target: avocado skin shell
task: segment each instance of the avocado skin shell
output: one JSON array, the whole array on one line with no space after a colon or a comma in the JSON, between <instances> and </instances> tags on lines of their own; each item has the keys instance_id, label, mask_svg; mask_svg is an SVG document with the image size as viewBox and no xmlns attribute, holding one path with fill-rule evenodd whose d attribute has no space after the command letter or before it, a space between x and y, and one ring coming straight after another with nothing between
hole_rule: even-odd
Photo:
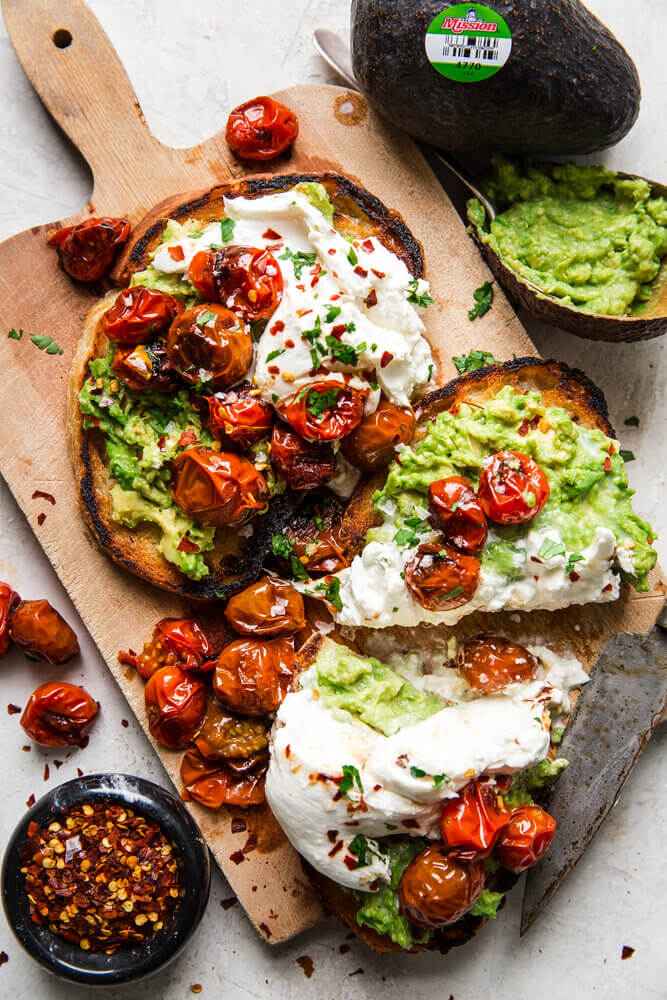
<instances>
[{"instance_id":1,"label":"avocado skin shell","mask_svg":"<svg viewBox=\"0 0 667 1000\"><path fill-rule=\"evenodd\" d=\"M636 67L615 36L577 0L539 0L533 8L529 0L488 0L491 7L506 20L512 35L512 52L505 66L490 78L474 83L453 82L436 71L426 57L424 41L429 22L449 4L444 0L352 0L352 55L354 72L367 99L377 112L414 137L454 153L501 150L505 152L560 155L591 153L620 141L638 117L641 93Z\"/></svg>"}]
</instances>

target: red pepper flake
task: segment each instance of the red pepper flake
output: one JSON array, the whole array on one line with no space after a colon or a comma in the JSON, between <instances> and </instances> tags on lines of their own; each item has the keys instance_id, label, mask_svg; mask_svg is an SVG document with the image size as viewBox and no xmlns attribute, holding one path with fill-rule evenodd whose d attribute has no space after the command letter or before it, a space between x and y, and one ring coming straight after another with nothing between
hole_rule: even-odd
<instances>
[{"instance_id":1,"label":"red pepper flake","mask_svg":"<svg viewBox=\"0 0 667 1000\"><path fill-rule=\"evenodd\" d=\"M569 578L571 582L577 582L580 578L580 576L576 571L572 570L569 575Z\"/></svg>"},{"instance_id":2,"label":"red pepper flake","mask_svg":"<svg viewBox=\"0 0 667 1000\"><path fill-rule=\"evenodd\" d=\"M602 593L608 592L612 590L614 586L610 583L608 584L602 588Z\"/></svg>"},{"instance_id":3,"label":"red pepper flake","mask_svg":"<svg viewBox=\"0 0 667 1000\"><path fill-rule=\"evenodd\" d=\"M334 829L327 830L327 836L329 840L332 844L336 842L338 838L338 830Z\"/></svg>"},{"instance_id":4,"label":"red pepper flake","mask_svg":"<svg viewBox=\"0 0 667 1000\"><path fill-rule=\"evenodd\" d=\"M270 252L274 252L283 248L283 242L278 242L271 244L267 244L266 249Z\"/></svg>"},{"instance_id":5,"label":"red pepper flake","mask_svg":"<svg viewBox=\"0 0 667 1000\"><path fill-rule=\"evenodd\" d=\"M84 749L88 746L89 742L89 736L87 735L86 734L78 744L79 748L83 750Z\"/></svg>"},{"instance_id":6,"label":"red pepper flake","mask_svg":"<svg viewBox=\"0 0 667 1000\"><path fill-rule=\"evenodd\" d=\"M630 946L624 945L622 949L621 957L623 961L624 960L629 959L635 953L635 949Z\"/></svg>"},{"instance_id":7,"label":"red pepper flake","mask_svg":"<svg viewBox=\"0 0 667 1000\"><path fill-rule=\"evenodd\" d=\"M253 852L257 847L258 842L256 833L253 830L249 835L244 846L243 845L242 852L246 854Z\"/></svg>"},{"instance_id":8,"label":"red pepper flake","mask_svg":"<svg viewBox=\"0 0 667 1000\"><path fill-rule=\"evenodd\" d=\"M336 253L337 252L335 248L331 248L327 251L329 255L334 256Z\"/></svg>"},{"instance_id":9,"label":"red pepper flake","mask_svg":"<svg viewBox=\"0 0 667 1000\"><path fill-rule=\"evenodd\" d=\"M363 278L366 278L368 275L368 271L359 265L354 268L354 273Z\"/></svg>"},{"instance_id":10,"label":"red pepper flake","mask_svg":"<svg viewBox=\"0 0 667 1000\"><path fill-rule=\"evenodd\" d=\"M364 974L364 969L360 967L352 972L351 972L347 975L350 977L362 974Z\"/></svg>"},{"instance_id":11,"label":"red pepper flake","mask_svg":"<svg viewBox=\"0 0 667 1000\"><path fill-rule=\"evenodd\" d=\"M179 244L175 246L168 246L168 252L169 256L176 262L183 261L185 256L183 249Z\"/></svg>"},{"instance_id":12,"label":"red pepper flake","mask_svg":"<svg viewBox=\"0 0 667 1000\"><path fill-rule=\"evenodd\" d=\"M26 805L29 809L30 808L35 804L36 798L35 800L35 795L31 793L29 797L26 801Z\"/></svg>"},{"instance_id":13,"label":"red pepper flake","mask_svg":"<svg viewBox=\"0 0 667 1000\"><path fill-rule=\"evenodd\" d=\"M372 289L368 296L366 298L365 303L368 309L376 305L378 301L377 293L375 289Z\"/></svg>"},{"instance_id":14,"label":"red pepper flake","mask_svg":"<svg viewBox=\"0 0 667 1000\"><path fill-rule=\"evenodd\" d=\"M159 450L163 451L165 447L166 443L166 439L163 435L158 439L157 444Z\"/></svg>"},{"instance_id":15,"label":"red pepper flake","mask_svg":"<svg viewBox=\"0 0 667 1000\"><path fill-rule=\"evenodd\" d=\"M190 989L191 993L195 994L199 994L202 992L203 988L201 984L197 983L190 985Z\"/></svg>"},{"instance_id":16,"label":"red pepper flake","mask_svg":"<svg viewBox=\"0 0 667 1000\"><path fill-rule=\"evenodd\" d=\"M63 762L63 761L58 760L54 759L53 763L57 770L58 769L62 766Z\"/></svg>"},{"instance_id":17,"label":"red pepper flake","mask_svg":"<svg viewBox=\"0 0 667 1000\"><path fill-rule=\"evenodd\" d=\"M313 309L310 309L306 310L297 310L297 316L301 318L312 313Z\"/></svg>"},{"instance_id":18,"label":"red pepper flake","mask_svg":"<svg viewBox=\"0 0 667 1000\"><path fill-rule=\"evenodd\" d=\"M393 359L393 354L388 351L384 351L381 358L381 368L385 368Z\"/></svg>"},{"instance_id":19,"label":"red pepper flake","mask_svg":"<svg viewBox=\"0 0 667 1000\"><path fill-rule=\"evenodd\" d=\"M314 964L312 958L307 955L302 955L304 956L297 957L295 961L302 969L306 978L309 979L312 977L314 970Z\"/></svg>"},{"instance_id":20,"label":"red pepper flake","mask_svg":"<svg viewBox=\"0 0 667 1000\"><path fill-rule=\"evenodd\" d=\"M124 728L128 728L129 724L129 722L127 719L123 718L122 720L121 718L121 724Z\"/></svg>"},{"instance_id":21,"label":"red pepper flake","mask_svg":"<svg viewBox=\"0 0 667 1000\"><path fill-rule=\"evenodd\" d=\"M330 297L330 301L336 301L342 296L338 293L331 295Z\"/></svg>"},{"instance_id":22,"label":"red pepper flake","mask_svg":"<svg viewBox=\"0 0 667 1000\"><path fill-rule=\"evenodd\" d=\"M50 772L49 765L47 762L44 767L43 778L44 781L48 781L50 777Z\"/></svg>"},{"instance_id":23,"label":"red pepper flake","mask_svg":"<svg viewBox=\"0 0 667 1000\"><path fill-rule=\"evenodd\" d=\"M268 926L265 922L260 922L259 927L265 935L268 938L272 936L272 932Z\"/></svg>"},{"instance_id":24,"label":"red pepper flake","mask_svg":"<svg viewBox=\"0 0 667 1000\"><path fill-rule=\"evenodd\" d=\"M419 827L419 824L417 820L410 818L409 819L403 820L402 823L403 826L409 829L415 829Z\"/></svg>"},{"instance_id":25,"label":"red pepper flake","mask_svg":"<svg viewBox=\"0 0 667 1000\"><path fill-rule=\"evenodd\" d=\"M522 423L518 429L518 435L523 437L527 435L530 430L536 429L539 424L541 419L539 415L536 415L530 419L526 418Z\"/></svg>"},{"instance_id":26,"label":"red pepper flake","mask_svg":"<svg viewBox=\"0 0 667 1000\"><path fill-rule=\"evenodd\" d=\"M358 859L348 854L344 857L343 862L349 870L355 870L358 865Z\"/></svg>"},{"instance_id":27,"label":"red pepper flake","mask_svg":"<svg viewBox=\"0 0 667 1000\"><path fill-rule=\"evenodd\" d=\"M22 711L21 707L11 703L7 704L7 711L9 715L13 715L18 714Z\"/></svg>"},{"instance_id":28,"label":"red pepper flake","mask_svg":"<svg viewBox=\"0 0 667 1000\"><path fill-rule=\"evenodd\" d=\"M182 447L184 448L196 443L197 441L197 436L195 431L193 428L189 428L187 431L183 432L178 442L178 447Z\"/></svg>"},{"instance_id":29,"label":"red pepper flake","mask_svg":"<svg viewBox=\"0 0 667 1000\"><path fill-rule=\"evenodd\" d=\"M262 238L266 240L278 240L282 239L281 234L277 232L271 228L267 228L267 230L262 234Z\"/></svg>"},{"instance_id":30,"label":"red pepper flake","mask_svg":"<svg viewBox=\"0 0 667 1000\"><path fill-rule=\"evenodd\" d=\"M200 549L198 545L192 541L186 536L183 536L180 541L177 547L178 550L184 552L188 553L199 552Z\"/></svg>"},{"instance_id":31,"label":"red pepper flake","mask_svg":"<svg viewBox=\"0 0 667 1000\"><path fill-rule=\"evenodd\" d=\"M300 291L305 292L305 285L302 283L295 285L295 287Z\"/></svg>"},{"instance_id":32,"label":"red pepper flake","mask_svg":"<svg viewBox=\"0 0 667 1000\"><path fill-rule=\"evenodd\" d=\"M272 326L269 331L270 335L275 335L279 332L283 331L285 328L285 322L278 320Z\"/></svg>"},{"instance_id":33,"label":"red pepper flake","mask_svg":"<svg viewBox=\"0 0 667 1000\"><path fill-rule=\"evenodd\" d=\"M238 903L237 897L230 897L220 901L222 902L220 904L224 911L226 911Z\"/></svg>"},{"instance_id":34,"label":"red pepper flake","mask_svg":"<svg viewBox=\"0 0 667 1000\"><path fill-rule=\"evenodd\" d=\"M292 339L288 339L284 342L286 348L291 349L295 347L295 343Z\"/></svg>"},{"instance_id":35,"label":"red pepper flake","mask_svg":"<svg viewBox=\"0 0 667 1000\"><path fill-rule=\"evenodd\" d=\"M332 848L328 853L328 857L333 857L343 848L344 844L343 840L339 840Z\"/></svg>"},{"instance_id":36,"label":"red pepper flake","mask_svg":"<svg viewBox=\"0 0 667 1000\"><path fill-rule=\"evenodd\" d=\"M32 499L40 498L45 500L55 506L56 501L53 495L47 492L39 490L35 490L32 495Z\"/></svg>"},{"instance_id":37,"label":"red pepper flake","mask_svg":"<svg viewBox=\"0 0 667 1000\"><path fill-rule=\"evenodd\" d=\"M370 253L374 252L374 246L370 238L368 238L361 243L360 246L366 253Z\"/></svg>"},{"instance_id":38,"label":"red pepper flake","mask_svg":"<svg viewBox=\"0 0 667 1000\"><path fill-rule=\"evenodd\" d=\"M237 865L241 864L245 860L245 856L242 850L239 849L231 854L228 859Z\"/></svg>"},{"instance_id":39,"label":"red pepper flake","mask_svg":"<svg viewBox=\"0 0 667 1000\"><path fill-rule=\"evenodd\" d=\"M613 442L611 442L609 447L608 452L611 455L616 453L615 447Z\"/></svg>"},{"instance_id":40,"label":"red pepper flake","mask_svg":"<svg viewBox=\"0 0 667 1000\"><path fill-rule=\"evenodd\" d=\"M285 756L288 760L291 754L291 745L287 744L285 748Z\"/></svg>"},{"instance_id":41,"label":"red pepper flake","mask_svg":"<svg viewBox=\"0 0 667 1000\"><path fill-rule=\"evenodd\" d=\"M25 752L30 752L32 748L31 747L30 745L24 745L20 748Z\"/></svg>"},{"instance_id":42,"label":"red pepper flake","mask_svg":"<svg viewBox=\"0 0 667 1000\"><path fill-rule=\"evenodd\" d=\"M8 954L3 950L4 951L0 951L0 966L1 966L8 962L9 958L8 959Z\"/></svg>"},{"instance_id":43,"label":"red pepper flake","mask_svg":"<svg viewBox=\"0 0 667 1000\"><path fill-rule=\"evenodd\" d=\"M341 954L345 954L350 951L350 947L347 943L342 943L339 947L339 953Z\"/></svg>"},{"instance_id":44,"label":"red pepper flake","mask_svg":"<svg viewBox=\"0 0 667 1000\"><path fill-rule=\"evenodd\" d=\"M46 514L42 512L40 512L37 518L37 523L40 527L45 522L46 518Z\"/></svg>"},{"instance_id":45,"label":"red pepper flake","mask_svg":"<svg viewBox=\"0 0 667 1000\"><path fill-rule=\"evenodd\" d=\"M267 370L271 374L275 375L279 374L280 370L279 366L275 365L270 365Z\"/></svg>"},{"instance_id":46,"label":"red pepper flake","mask_svg":"<svg viewBox=\"0 0 667 1000\"><path fill-rule=\"evenodd\" d=\"M346 330L345 324L337 324L332 327L331 332L331 336L340 341L342 337Z\"/></svg>"},{"instance_id":47,"label":"red pepper flake","mask_svg":"<svg viewBox=\"0 0 667 1000\"><path fill-rule=\"evenodd\" d=\"M375 269L371 269L371 271L375 276L381 280L385 278L386 277L386 273Z\"/></svg>"},{"instance_id":48,"label":"red pepper flake","mask_svg":"<svg viewBox=\"0 0 667 1000\"><path fill-rule=\"evenodd\" d=\"M245 832L247 828L246 822L243 818L239 817L234 817L231 822L231 833Z\"/></svg>"},{"instance_id":49,"label":"red pepper flake","mask_svg":"<svg viewBox=\"0 0 667 1000\"><path fill-rule=\"evenodd\" d=\"M605 458L604 467L604 471L607 472L611 471L611 462L610 457Z\"/></svg>"},{"instance_id":50,"label":"red pepper flake","mask_svg":"<svg viewBox=\"0 0 667 1000\"><path fill-rule=\"evenodd\" d=\"M77 775L80 777L82 777L84 773L82 769L79 767L77 767Z\"/></svg>"}]
</instances>

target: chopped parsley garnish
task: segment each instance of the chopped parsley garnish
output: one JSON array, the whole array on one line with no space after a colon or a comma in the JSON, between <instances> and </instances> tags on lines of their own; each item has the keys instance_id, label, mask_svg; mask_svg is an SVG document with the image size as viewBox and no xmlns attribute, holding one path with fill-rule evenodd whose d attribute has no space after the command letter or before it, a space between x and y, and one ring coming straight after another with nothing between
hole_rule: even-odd
<instances>
[{"instance_id":1,"label":"chopped parsley garnish","mask_svg":"<svg viewBox=\"0 0 667 1000\"><path fill-rule=\"evenodd\" d=\"M551 733L551 742L555 745L559 745L562 741L563 736L564 732L564 726L560 725L552 728Z\"/></svg>"},{"instance_id":2,"label":"chopped parsley garnish","mask_svg":"<svg viewBox=\"0 0 667 1000\"><path fill-rule=\"evenodd\" d=\"M371 846L367 838L362 834L358 834L350 843L348 849L357 859L357 868L371 865L373 857L377 857L381 860L385 860L385 857Z\"/></svg>"},{"instance_id":3,"label":"chopped parsley garnish","mask_svg":"<svg viewBox=\"0 0 667 1000\"><path fill-rule=\"evenodd\" d=\"M288 558L291 554L293 550L293 544L290 539L283 535L273 535L271 541L272 553L277 556Z\"/></svg>"},{"instance_id":4,"label":"chopped parsley garnish","mask_svg":"<svg viewBox=\"0 0 667 1000\"><path fill-rule=\"evenodd\" d=\"M445 773L440 773L442 774L432 775L432 779L434 784L436 788L440 788L445 782L449 782L451 780L449 776Z\"/></svg>"},{"instance_id":5,"label":"chopped parsley garnish","mask_svg":"<svg viewBox=\"0 0 667 1000\"><path fill-rule=\"evenodd\" d=\"M414 766L410 766L410 772L411 776L415 778L421 778L426 776L426 771Z\"/></svg>"},{"instance_id":6,"label":"chopped parsley garnish","mask_svg":"<svg viewBox=\"0 0 667 1000\"><path fill-rule=\"evenodd\" d=\"M378 383L374 382L370 382L369 385L372 391L376 391L380 388L379 387Z\"/></svg>"},{"instance_id":7,"label":"chopped parsley garnish","mask_svg":"<svg viewBox=\"0 0 667 1000\"><path fill-rule=\"evenodd\" d=\"M363 793L363 787L359 771L355 765L343 765L342 770L343 776L338 785L340 792L348 798L348 792L356 785L359 791Z\"/></svg>"},{"instance_id":8,"label":"chopped parsley garnish","mask_svg":"<svg viewBox=\"0 0 667 1000\"><path fill-rule=\"evenodd\" d=\"M216 314L209 310L197 316L196 321L197 326L203 326L216 319Z\"/></svg>"},{"instance_id":9,"label":"chopped parsley garnish","mask_svg":"<svg viewBox=\"0 0 667 1000\"><path fill-rule=\"evenodd\" d=\"M445 593L439 596L442 601L459 596L463 591L463 586L457 586L450 591Z\"/></svg>"},{"instance_id":10,"label":"chopped parsley garnish","mask_svg":"<svg viewBox=\"0 0 667 1000\"><path fill-rule=\"evenodd\" d=\"M308 579L308 574L304 566L296 555L290 555L290 564L294 578L303 580Z\"/></svg>"},{"instance_id":11,"label":"chopped parsley garnish","mask_svg":"<svg viewBox=\"0 0 667 1000\"><path fill-rule=\"evenodd\" d=\"M357 366L359 354L366 349L366 343L364 342L354 346L343 343L331 335L327 335L326 342L332 357L343 364ZM354 327L354 324L348 324L345 328Z\"/></svg>"},{"instance_id":12,"label":"chopped parsley garnish","mask_svg":"<svg viewBox=\"0 0 667 1000\"><path fill-rule=\"evenodd\" d=\"M566 574L570 574L573 570L574 565L578 562L583 560L584 556L580 553L574 552L569 555L565 569Z\"/></svg>"},{"instance_id":13,"label":"chopped parsley garnish","mask_svg":"<svg viewBox=\"0 0 667 1000\"><path fill-rule=\"evenodd\" d=\"M286 352L284 348L280 349L276 349L272 351L267 355L266 360L267 363L273 360Z\"/></svg>"},{"instance_id":14,"label":"chopped parsley garnish","mask_svg":"<svg viewBox=\"0 0 667 1000\"><path fill-rule=\"evenodd\" d=\"M405 518L405 527L400 528L396 533L392 539L396 544L411 547L418 542L417 535L431 530L431 524L426 520L422 520L416 517Z\"/></svg>"},{"instance_id":15,"label":"chopped parsley garnish","mask_svg":"<svg viewBox=\"0 0 667 1000\"><path fill-rule=\"evenodd\" d=\"M620 449L619 453L622 460L626 463L630 462L635 460L635 454L630 450Z\"/></svg>"},{"instance_id":16,"label":"chopped parsley garnish","mask_svg":"<svg viewBox=\"0 0 667 1000\"><path fill-rule=\"evenodd\" d=\"M546 538L542 543L538 551L538 557L547 560L559 555L565 555L566 549L562 542Z\"/></svg>"},{"instance_id":17,"label":"chopped parsley garnish","mask_svg":"<svg viewBox=\"0 0 667 1000\"><path fill-rule=\"evenodd\" d=\"M284 253L278 258L281 260L291 260L293 265L295 277L300 280L304 267L308 267L313 266L316 262L317 256L316 252L309 253L300 251L295 253L286 247Z\"/></svg>"},{"instance_id":18,"label":"chopped parsley garnish","mask_svg":"<svg viewBox=\"0 0 667 1000\"><path fill-rule=\"evenodd\" d=\"M434 365L433 364L429 364L428 371L428 381L429 383L432 379L434 369Z\"/></svg>"},{"instance_id":19,"label":"chopped parsley garnish","mask_svg":"<svg viewBox=\"0 0 667 1000\"><path fill-rule=\"evenodd\" d=\"M316 585L315 590L323 591L327 600L340 612L343 606L340 596L340 580L334 576L328 583L322 582Z\"/></svg>"},{"instance_id":20,"label":"chopped parsley garnish","mask_svg":"<svg viewBox=\"0 0 667 1000\"><path fill-rule=\"evenodd\" d=\"M356 266L358 263L358 257L354 248L355 247L351 247L349 252L347 258L349 262L352 266Z\"/></svg>"},{"instance_id":21,"label":"chopped parsley garnish","mask_svg":"<svg viewBox=\"0 0 667 1000\"><path fill-rule=\"evenodd\" d=\"M335 319L339 316L342 310L340 306L334 305L330 305L324 320L328 323L333 323Z\"/></svg>"},{"instance_id":22,"label":"chopped parsley garnish","mask_svg":"<svg viewBox=\"0 0 667 1000\"><path fill-rule=\"evenodd\" d=\"M408 286L409 291L407 297L407 301L416 304L425 309L435 301L428 292L419 293L419 279L413 279Z\"/></svg>"},{"instance_id":23,"label":"chopped parsley garnish","mask_svg":"<svg viewBox=\"0 0 667 1000\"><path fill-rule=\"evenodd\" d=\"M227 218L223 218L220 223L221 235L221 239L224 244L229 243L233 237L235 226L234 220Z\"/></svg>"},{"instance_id":24,"label":"chopped parsley garnish","mask_svg":"<svg viewBox=\"0 0 667 1000\"><path fill-rule=\"evenodd\" d=\"M321 321L319 315L315 322L315 326L309 330L302 331L301 337L311 344L311 358L314 368L319 367L320 359L318 354L325 358L327 351L320 338L322 334Z\"/></svg>"},{"instance_id":25,"label":"chopped parsley garnish","mask_svg":"<svg viewBox=\"0 0 667 1000\"><path fill-rule=\"evenodd\" d=\"M203 230L193 230L187 234L190 239L200 239L203 234Z\"/></svg>"},{"instance_id":26,"label":"chopped parsley garnish","mask_svg":"<svg viewBox=\"0 0 667 1000\"><path fill-rule=\"evenodd\" d=\"M272 402L275 403L278 401L278 394L274 392L273 394L272 392Z\"/></svg>"},{"instance_id":27,"label":"chopped parsley garnish","mask_svg":"<svg viewBox=\"0 0 667 1000\"><path fill-rule=\"evenodd\" d=\"M9 339L13 339L19 341L22 339L23 333L23 328L17 331L15 328L11 328L7 335Z\"/></svg>"},{"instance_id":28,"label":"chopped parsley garnish","mask_svg":"<svg viewBox=\"0 0 667 1000\"><path fill-rule=\"evenodd\" d=\"M50 355L63 355L64 351L49 335L31 335L30 338L33 344Z\"/></svg>"},{"instance_id":29,"label":"chopped parsley garnish","mask_svg":"<svg viewBox=\"0 0 667 1000\"><path fill-rule=\"evenodd\" d=\"M482 317L490 308L493 300L493 287L491 281L488 281L474 291L473 295L475 302L473 306L468 312L468 318L472 321L478 317Z\"/></svg>"},{"instance_id":30,"label":"chopped parsley garnish","mask_svg":"<svg viewBox=\"0 0 667 1000\"><path fill-rule=\"evenodd\" d=\"M310 415L317 419L321 418L326 410L331 409L334 405L341 391L341 388L332 388L328 390L322 391L315 389L310 390L307 401L306 408Z\"/></svg>"},{"instance_id":31,"label":"chopped parsley garnish","mask_svg":"<svg viewBox=\"0 0 667 1000\"><path fill-rule=\"evenodd\" d=\"M494 356L490 353L482 350L472 350L468 355L454 356L452 360L459 374L465 374L475 371L484 366L498 363Z\"/></svg>"},{"instance_id":32,"label":"chopped parsley garnish","mask_svg":"<svg viewBox=\"0 0 667 1000\"><path fill-rule=\"evenodd\" d=\"M316 525L317 529L321 531L323 529L324 523L322 518L318 515L316 515L314 520Z\"/></svg>"},{"instance_id":33,"label":"chopped parsley garnish","mask_svg":"<svg viewBox=\"0 0 667 1000\"><path fill-rule=\"evenodd\" d=\"M627 426L631 426L638 427L640 422L638 417L635 415L633 415L624 420L624 424Z\"/></svg>"}]
</instances>

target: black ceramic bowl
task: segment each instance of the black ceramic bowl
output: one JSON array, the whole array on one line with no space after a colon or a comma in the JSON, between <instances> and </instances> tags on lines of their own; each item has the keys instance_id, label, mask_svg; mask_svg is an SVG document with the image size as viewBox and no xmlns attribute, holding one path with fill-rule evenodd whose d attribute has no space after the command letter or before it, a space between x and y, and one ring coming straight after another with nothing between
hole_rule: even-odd
<instances>
[{"instance_id":1,"label":"black ceramic bowl","mask_svg":"<svg viewBox=\"0 0 667 1000\"><path fill-rule=\"evenodd\" d=\"M7 919L20 943L43 967L60 978L90 986L128 983L155 973L179 954L200 923L208 899L210 884L210 864L208 850L198 827L179 799L154 783L131 775L115 774L97 774L69 781L49 791L24 815L10 839L5 853L2 870L2 896ZM42 826L73 805L100 801L120 803L155 821L179 850L183 865L186 895L165 926L151 939L139 945L120 947L112 954L86 951L31 920L21 867L20 850L26 839L29 824L33 821Z\"/></svg>"}]
</instances>

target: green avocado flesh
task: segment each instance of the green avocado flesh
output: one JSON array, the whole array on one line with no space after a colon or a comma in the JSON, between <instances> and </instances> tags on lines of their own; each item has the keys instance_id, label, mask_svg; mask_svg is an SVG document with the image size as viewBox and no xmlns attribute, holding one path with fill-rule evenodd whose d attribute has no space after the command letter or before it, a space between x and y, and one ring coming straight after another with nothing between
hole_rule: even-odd
<instances>
[{"instance_id":1,"label":"green avocado flesh","mask_svg":"<svg viewBox=\"0 0 667 1000\"><path fill-rule=\"evenodd\" d=\"M484 459L491 453L507 449L528 454L537 462L549 481L550 496L542 511L528 524L512 526L493 525L493 536L480 555L482 565L508 579L519 578L523 561L514 544L531 530L556 529L568 555L579 553L593 541L596 528L604 526L613 532L618 542L632 553L633 573L615 567L639 592L648 590L647 574L656 563L656 553L651 543L657 538L651 527L634 513L631 502L634 491L629 487L625 465L617 444L598 429L587 429L574 422L563 408L543 405L541 393L533 391L521 394L507 384L481 408L463 403L456 414L445 410L430 423L425 437L416 446L400 449L400 461L391 464L384 490L374 498L381 508L387 497L396 502L401 519L418 504L424 507L429 484L451 475L465 476L476 488ZM393 521L382 527L371 529L368 540L387 541L396 529Z\"/></svg>"},{"instance_id":2,"label":"green avocado flesh","mask_svg":"<svg viewBox=\"0 0 667 1000\"><path fill-rule=\"evenodd\" d=\"M363 904L357 911L356 919L359 925L366 925L380 934L386 934L402 948L409 949L419 944L424 944L432 937L433 931L420 928L399 914L399 903L396 889L405 870L413 859L426 846L426 842L420 838L405 837L400 839L380 841L384 854L390 857L391 884L382 886L377 892L369 893L351 890L354 897Z\"/></svg>"},{"instance_id":3,"label":"green avocado flesh","mask_svg":"<svg viewBox=\"0 0 667 1000\"><path fill-rule=\"evenodd\" d=\"M407 726L413 725L442 710L445 704L433 695L422 692L388 666L373 657L358 656L351 649L331 641L323 644L316 660L318 685L321 699L326 706L343 710L386 736L390 736Z\"/></svg>"},{"instance_id":4,"label":"green avocado flesh","mask_svg":"<svg viewBox=\"0 0 667 1000\"><path fill-rule=\"evenodd\" d=\"M488 226L482 203L473 198L468 204L468 217L482 240L517 274L568 305L589 312L617 316L642 313L667 252L667 198L651 197L651 187L643 178L624 179L602 166L530 164L522 166L496 155L485 188L500 212Z\"/></svg>"},{"instance_id":5,"label":"green avocado flesh","mask_svg":"<svg viewBox=\"0 0 667 1000\"><path fill-rule=\"evenodd\" d=\"M193 430L200 444L210 445L213 439L205 428L186 390L171 394L130 391L112 372L113 345L107 356L90 362L90 376L86 378L79 395L80 408L84 418L84 429L96 428L103 434L111 475L115 482L111 490L113 518L129 528L146 521L160 528L159 550L165 558L191 579L198 580L210 573L202 554L213 549L215 529L192 520L174 505L168 486L170 475L169 462L185 448L178 443L185 431ZM178 547L185 536L200 549L196 552L181 552Z\"/></svg>"}]
</instances>

